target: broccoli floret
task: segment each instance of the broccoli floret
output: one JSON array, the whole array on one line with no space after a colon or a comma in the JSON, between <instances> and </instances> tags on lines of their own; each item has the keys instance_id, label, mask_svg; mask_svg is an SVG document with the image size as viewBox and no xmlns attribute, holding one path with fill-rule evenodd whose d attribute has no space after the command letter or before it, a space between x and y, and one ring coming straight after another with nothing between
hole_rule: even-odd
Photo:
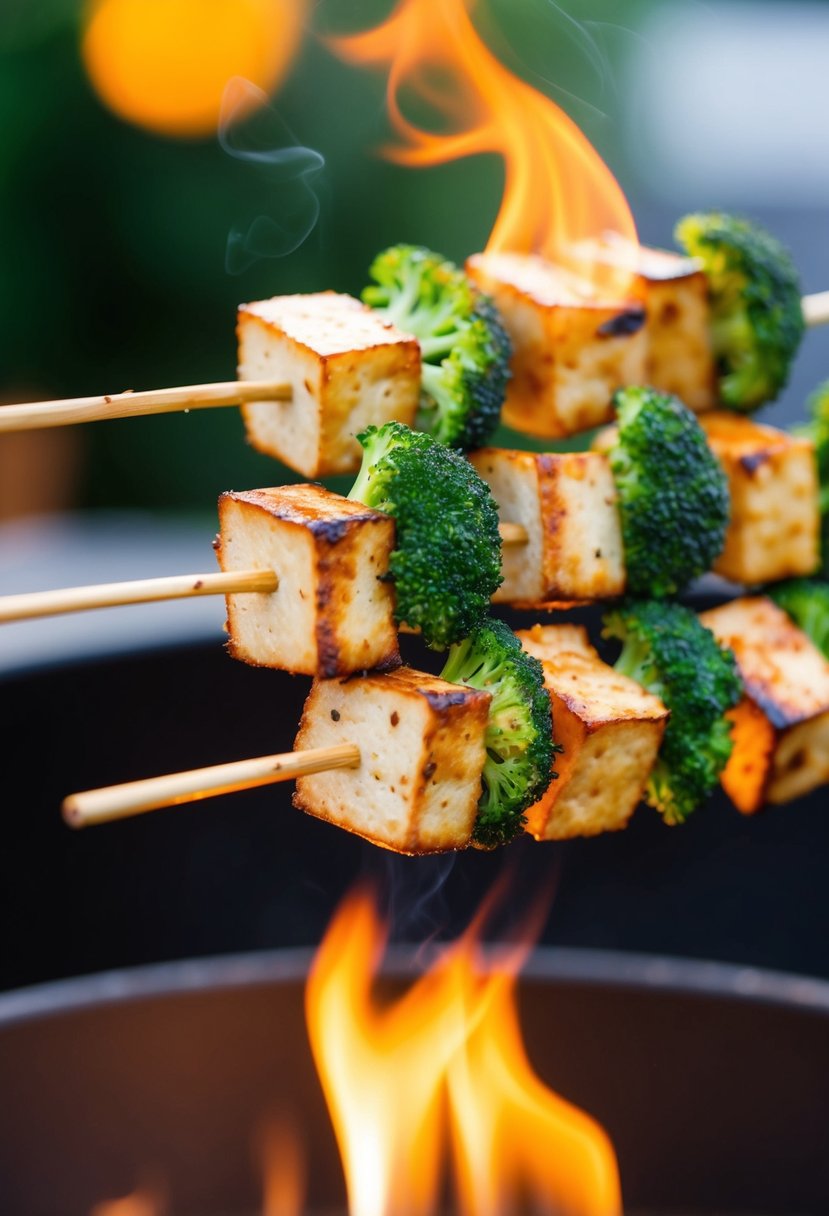
<instances>
[{"instance_id":1,"label":"broccoli floret","mask_svg":"<svg viewBox=\"0 0 829 1216\"><path fill-rule=\"evenodd\" d=\"M390 556L387 578L395 584L397 621L420 629L424 640L431 649L442 650L466 636L486 615L492 595L501 582L501 549L497 508L487 485L464 457L423 433L415 432L399 422L388 422L380 428L370 427L357 437L364 449L362 466L348 497L394 516L396 524L396 547Z\"/></svg>"},{"instance_id":2,"label":"broccoli floret","mask_svg":"<svg viewBox=\"0 0 829 1216\"><path fill-rule=\"evenodd\" d=\"M819 504L821 519L821 562L824 575L829 574L829 379L817 386L808 399L807 410L810 416L807 423L794 429L795 433L809 439L813 443L819 483Z\"/></svg>"},{"instance_id":3,"label":"broccoli floret","mask_svg":"<svg viewBox=\"0 0 829 1216\"><path fill-rule=\"evenodd\" d=\"M749 411L776 397L788 379L789 369L804 332L800 287L797 272L787 250L765 230L747 220L719 212L687 215L676 226L676 238L688 253L700 260L708 280L713 349L718 369L720 402L731 409Z\"/></svg>"},{"instance_id":4,"label":"broccoli floret","mask_svg":"<svg viewBox=\"0 0 829 1216\"><path fill-rule=\"evenodd\" d=\"M803 578L798 578L785 581L768 589L768 594L791 618L825 656L829 659L829 586L826 582Z\"/></svg>"},{"instance_id":5,"label":"broccoli floret","mask_svg":"<svg viewBox=\"0 0 829 1216\"><path fill-rule=\"evenodd\" d=\"M511 344L493 305L455 264L424 248L399 244L377 255L369 272L375 283L363 289L362 299L395 325L419 339L422 357L422 391L417 426L445 444L465 450L485 445L498 424L508 379Z\"/></svg>"},{"instance_id":6,"label":"broccoli floret","mask_svg":"<svg viewBox=\"0 0 829 1216\"><path fill-rule=\"evenodd\" d=\"M615 669L629 676L660 698L671 712L657 761L646 788L646 801L661 813L668 824L680 824L714 788L732 750L730 726L723 714L741 698L741 684L732 652L719 646L710 630L704 627L691 609L675 603L656 601L630 601L604 617L604 636L620 639L624 645Z\"/></svg>"},{"instance_id":7,"label":"broccoli floret","mask_svg":"<svg viewBox=\"0 0 829 1216\"><path fill-rule=\"evenodd\" d=\"M618 492L628 589L633 596L659 598L674 594L692 579L709 569L723 547L731 508L726 474L711 450L695 415L675 397L651 389L631 387L617 392L614 399L618 422L615 444L609 452L610 465Z\"/></svg>"},{"instance_id":8,"label":"broccoli floret","mask_svg":"<svg viewBox=\"0 0 829 1216\"><path fill-rule=\"evenodd\" d=\"M540 798L554 777L553 766L554 753L561 750L553 741L550 697L545 689L542 664L524 650L515 634L501 620L488 620L474 630L469 637L452 648L441 676L445 679L489 692L492 696L485 738L487 756L483 772L483 789L473 834L473 844L488 849L507 843L520 833L525 822L524 812Z\"/></svg>"}]
</instances>

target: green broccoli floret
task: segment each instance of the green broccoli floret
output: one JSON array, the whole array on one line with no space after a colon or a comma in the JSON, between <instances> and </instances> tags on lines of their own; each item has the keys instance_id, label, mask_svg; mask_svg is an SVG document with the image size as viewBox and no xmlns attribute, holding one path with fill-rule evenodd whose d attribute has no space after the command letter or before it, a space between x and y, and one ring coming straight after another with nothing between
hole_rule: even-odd
<instances>
[{"instance_id":1,"label":"green broccoli floret","mask_svg":"<svg viewBox=\"0 0 829 1216\"><path fill-rule=\"evenodd\" d=\"M445 444L465 450L485 445L498 424L509 376L510 342L493 305L455 264L424 248L399 244L377 255L369 272L375 283L365 288L361 298L391 322L419 339L422 357L422 391L417 426Z\"/></svg>"},{"instance_id":2,"label":"green broccoli floret","mask_svg":"<svg viewBox=\"0 0 829 1216\"><path fill-rule=\"evenodd\" d=\"M719 212L687 215L676 226L677 241L689 254L699 259L707 276L711 311L713 351L717 362L721 404L733 409L749 411L776 397L788 379L789 369L804 332L800 287L797 272L787 250L765 230L747 220Z\"/></svg>"},{"instance_id":3,"label":"green broccoli floret","mask_svg":"<svg viewBox=\"0 0 829 1216\"><path fill-rule=\"evenodd\" d=\"M618 492L628 589L633 596L659 598L674 594L691 580L709 569L723 547L731 508L727 478L694 414L678 398L647 388L630 387L616 393L614 401L618 422L615 442L608 456Z\"/></svg>"},{"instance_id":4,"label":"green broccoli floret","mask_svg":"<svg viewBox=\"0 0 829 1216\"><path fill-rule=\"evenodd\" d=\"M504 622L492 619L477 627L467 639L452 647L441 675L445 679L489 692L492 697L485 737L487 756L483 772L483 789L473 834L473 844L488 849L507 843L520 833L525 822L524 812L540 798L554 777L553 766L554 752L562 750L554 744L550 698L545 689L542 664L523 649L518 639Z\"/></svg>"},{"instance_id":5,"label":"green broccoli floret","mask_svg":"<svg viewBox=\"0 0 829 1216\"><path fill-rule=\"evenodd\" d=\"M768 589L767 593L790 617L824 655L829 659L829 584L822 581L803 578L798 578L785 581Z\"/></svg>"},{"instance_id":6,"label":"green broccoli floret","mask_svg":"<svg viewBox=\"0 0 829 1216\"><path fill-rule=\"evenodd\" d=\"M683 605L660 601L630 601L604 617L604 636L620 639L624 645L615 669L629 676L659 697L671 712L658 757L646 789L646 801L661 813L668 824L681 824L715 786L732 750L730 726L723 714L737 702L741 694L741 684L732 652L719 646L711 632L702 625L695 613Z\"/></svg>"},{"instance_id":7,"label":"green broccoli floret","mask_svg":"<svg viewBox=\"0 0 829 1216\"><path fill-rule=\"evenodd\" d=\"M821 518L821 562L824 575L829 574L829 379L817 386L807 400L807 410L810 417L807 423L794 429L794 433L809 439L814 447L819 486L819 506Z\"/></svg>"},{"instance_id":8,"label":"green broccoli floret","mask_svg":"<svg viewBox=\"0 0 829 1216\"><path fill-rule=\"evenodd\" d=\"M395 584L397 621L419 629L428 647L440 650L465 637L486 615L492 595L501 582L501 549L497 508L487 485L463 456L428 436L391 421L380 428L370 427L357 437L364 449L362 466L348 497L394 516L396 524L396 547L390 556L387 578Z\"/></svg>"}]
</instances>

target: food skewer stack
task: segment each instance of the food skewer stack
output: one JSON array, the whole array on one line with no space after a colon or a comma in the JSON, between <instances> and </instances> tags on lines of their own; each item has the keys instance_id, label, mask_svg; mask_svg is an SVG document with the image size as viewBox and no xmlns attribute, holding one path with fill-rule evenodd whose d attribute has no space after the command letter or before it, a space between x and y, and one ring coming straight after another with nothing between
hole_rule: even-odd
<instances>
[{"instance_id":1,"label":"food skewer stack","mask_svg":"<svg viewBox=\"0 0 829 1216\"><path fill-rule=\"evenodd\" d=\"M630 302L598 305L576 279L534 259L480 255L467 264L471 278L429 252L402 246L379 255L364 304L332 293L268 300L239 310L241 397L250 441L310 477L361 467L348 500L312 484L222 495L217 548L227 595L231 653L245 661L315 676L294 753L74 796L65 803L66 819L78 826L298 774L296 805L392 849L413 853L505 843L526 826L540 840L624 827L643 793L668 822L682 822L722 776L725 789L743 812L805 792L829 778L829 663L789 617L763 597L740 600L699 618L670 599L706 569L750 585L814 573L819 561L820 508L813 444L713 408L750 409L779 391L813 303L801 302L794 272L777 242L738 220L689 216L679 231L695 258L643 250ZM581 628L557 623L514 634L485 615L488 600L537 609L635 595L605 616L605 634L624 641L616 669L604 663ZM521 430L554 437L613 420L589 452L541 455L487 448L506 389L508 422ZM419 630L428 646L451 651L441 678L400 666L396 626ZM72 402L0 410L0 428L69 422ZM75 600L6 603L5 619L93 605L79 588ZM230 398L231 385L200 390L213 405ZM207 593L206 580L195 578L172 593ZM591 256L618 259L619 249L605 241ZM511 340L515 352L510 387L505 369ZM702 419L670 394L679 387ZM648 378L654 389L617 387ZM469 464L444 444L472 451ZM504 324L479 288L493 294Z\"/></svg>"}]
</instances>

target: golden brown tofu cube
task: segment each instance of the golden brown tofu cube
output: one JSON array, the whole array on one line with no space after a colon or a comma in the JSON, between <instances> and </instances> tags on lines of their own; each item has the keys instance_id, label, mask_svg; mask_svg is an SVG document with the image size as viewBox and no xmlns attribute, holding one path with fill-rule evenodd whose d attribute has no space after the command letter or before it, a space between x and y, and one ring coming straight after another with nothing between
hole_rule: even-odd
<instances>
[{"instance_id":1,"label":"golden brown tofu cube","mask_svg":"<svg viewBox=\"0 0 829 1216\"><path fill-rule=\"evenodd\" d=\"M513 254L476 254L467 261L466 270L483 291L493 297L514 346L512 372L503 413L504 422L518 431L543 437L562 437L602 424L612 417L611 399L616 388L644 380L646 346L644 305L636 300L603 301L596 299L592 285L538 257Z\"/></svg>"},{"instance_id":2,"label":"golden brown tofu cube","mask_svg":"<svg viewBox=\"0 0 829 1216\"><path fill-rule=\"evenodd\" d=\"M525 527L528 542L503 546L502 565L504 581L493 597L494 601L537 607L549 604L614 597L624 592L625 576L620 521L616 503L616 489L606 456L593 453L541 454L484 447L469 457L482 478L490 485L502 519Z\"/></svg>"},{"instance_id":3,"label":"golden brown tofu cube","mask_svg":"<svg viewBox=\"0 0 829 1216\"><path fill-rule=\"evenodd\" d=\"M659 751L669 711L658 698L602 661L581 626L535 626L530 630L517 632L524 648L543 662L545 685L551 697L555 740L564 750L556 759L557 776L543 796L527 813L529 832L539 841L592 835L625 827L640 800Z\"/></svg>"},{"instance_id":4,"label":"golden brown tofu cube","mask_svg":"<svg viewBox=\"0 0 829 1216\"><path fill-rule=\"evenodd\" d=\"M724 548L713 569L723 577L739 583L756 584L814 572L819 562L819 495L813 446L810 441L730 413L717 411L700 417L710 446L727 473L731 503L731 517Z\"/></svg>"},{"instance_id":5,"label":"golden brown tofu cube","mask_svg":"<svg viewBox=\"0 0 829 1216\"><path fill-rule=\"evenodd\" d=\"M257 449L276 458L309 478L358 471L363 453L355 436L371 424L379 426L392 419L412 425L420 395L420 349L418 341L385 322L377 312L349 296L328 292L305 295L283 296L240 306L237 323L239 379L290 383L292 394L290 402L258 402L241 405L249 442Z\"/></svg>"},{"instance_id":6,"label":"golden brown tofu cube","mask_svg":"<svg viewBox=\"0 0 829 1216\"><path fill-rule=\"evenodd\" d=\"M224 571L266 569L275 571L280 582L275 592L232 594L226 597L230 654L248 663L309 675L334 676L370 668L395 666L399 661L393 590L383 578L396 537L392 518L313 484L280 487L222 494L219 501L220 533L215 545L220 566Z\"/></svg>"},{"instance_id":7,"label":"golden brown tofu cube","mask_svg":"<svg viewBox=\"0 0 829 1216\"><path fill-rule=\"evenodd\" d=\"M413 854L442 852L468 847L477 813L485 755L484 738L491 695L404 667L388 674L372 674L347 680L315 680L303 712L295 749L316 748L350 742L358 745L362 760L357 768L331 770L298 779L294 802L295 806L394 851Z\"/></svg>"},{"instance_id":8,"label":"golden brown tofu cube","mask_svg":"<svg viewBox=\"0 0 829 1216\"><path fill-rule=\"evenodd\" d=\"M646 382L657 389L674 394L696 413L712 409L718 404L718 386L711 336L707 277L695 260L667 251L643 248L640 252L639 273L646 289L647 315L646 331L647 343Z\"/></svg>"},{"instance_id":9,"label":"golden brown tofu cube","mask_svg":"<svg viewBox=\"0 0 829 1216\"><path fill-rule=\"evenodd\" d=\"M746 597L701 614L701 621L713 632L719 642L733 649L745 688L745 701L732 712L734 749L721 779L724 788L740 811L751 814L765 803L782 803L798 797L829 781L829 663L786 613L766 597Z\"/></svg>"},{"instance_id":10,"label":"golden brown tofu cube","mask_svg":"<svg viewBox=\"0 0 829 1216\"><path fill-rule=\"evenodd\" d=\"M581 260L635 272L636 281L635 294L645 299L647 351L643 381L664 392L672 393L697 412L715 408L718 398L716 368L712 348L707 277L696 260L674 252L641 246L637 248L611 234L600 241L583 242L578 248Z\"/></svg>"}]
</instances>

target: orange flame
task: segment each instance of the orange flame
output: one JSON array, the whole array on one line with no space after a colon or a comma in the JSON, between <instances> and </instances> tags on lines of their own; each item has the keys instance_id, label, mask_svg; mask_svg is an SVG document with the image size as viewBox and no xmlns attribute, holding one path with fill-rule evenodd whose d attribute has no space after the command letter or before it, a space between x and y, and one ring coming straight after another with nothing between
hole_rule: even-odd
<instances>
[{"instance_id":1,"label":"orange flame","mask_svg":"<svg viewBox=\"0 0 829 1216\"><path fill-rule=\"evenodd\" d=\"M348 899L334 919L317 956L307 990L306 1006L311 1044L333 1120L346 1175L350 1216L390 1216L400 1209L421 1216L439 1210L445 1141L452 1143L461 1216L496 1216L532 1198L542 1210L559 1210L575 1216L619 1216L621 1205L616 1159L606 1135L593 1120L550 1092L532 1071L523 1048L514 1002L515 975L523 952L515 950L490 974L478 964L475 931L449 949L436 965L396 1001L379 1003L371 987L385 939L370 898L359 894Z\"/></svg>"},{"instance_id":2,"label":"orange flame","mask_svg":"<svg viewBox=\"0 0 829 1216\"><path fill-rule=\"evenodd\" d=\"M401 142L381 149L391 161L413 167L433 165L479 153L494 153L504 158L505 186L500 209L487 246L487 252L537 254L591 277L596 287L619 286L619 271L597 263L587 265L575 248L611 233L621 238L631 253L624 277L633 272L638 244L634 221L623 192L601 157L574 123L555 103L509 72L481 41L467 11L468 0L403 0L384 24L362 34L331 39L332 48L343 58L358 64L389 68L387 100L392 125ZM403 89L436 112L450 129L447 133L428 130L405 116L400 102Z\"/></svg>"},{"instance_id":3,"label":"orange flame","mask_svg":"<svg viewBox=\"0 0 829 1216\"><path fill-rule=\"evenodd\" d=\"M260 1146L263 1169L263 1183L262 1216L302 1216L305 1194L306 1163L304 1151L295 1124L285 1117L268 1122L260 1137Z\"/></svg>"},{"instance_id":4,"label":"orange flame","mask_svg":"<svg viewBox=\"0 0 829 1216\"><path fill-rule=\"evenodd\" d=\"M164 1206L159 1196L152 1191L143 1188L121 1198L96 1204L91 1210L90 1216L162 1216Z\"/></svg>"}]
</instances>

